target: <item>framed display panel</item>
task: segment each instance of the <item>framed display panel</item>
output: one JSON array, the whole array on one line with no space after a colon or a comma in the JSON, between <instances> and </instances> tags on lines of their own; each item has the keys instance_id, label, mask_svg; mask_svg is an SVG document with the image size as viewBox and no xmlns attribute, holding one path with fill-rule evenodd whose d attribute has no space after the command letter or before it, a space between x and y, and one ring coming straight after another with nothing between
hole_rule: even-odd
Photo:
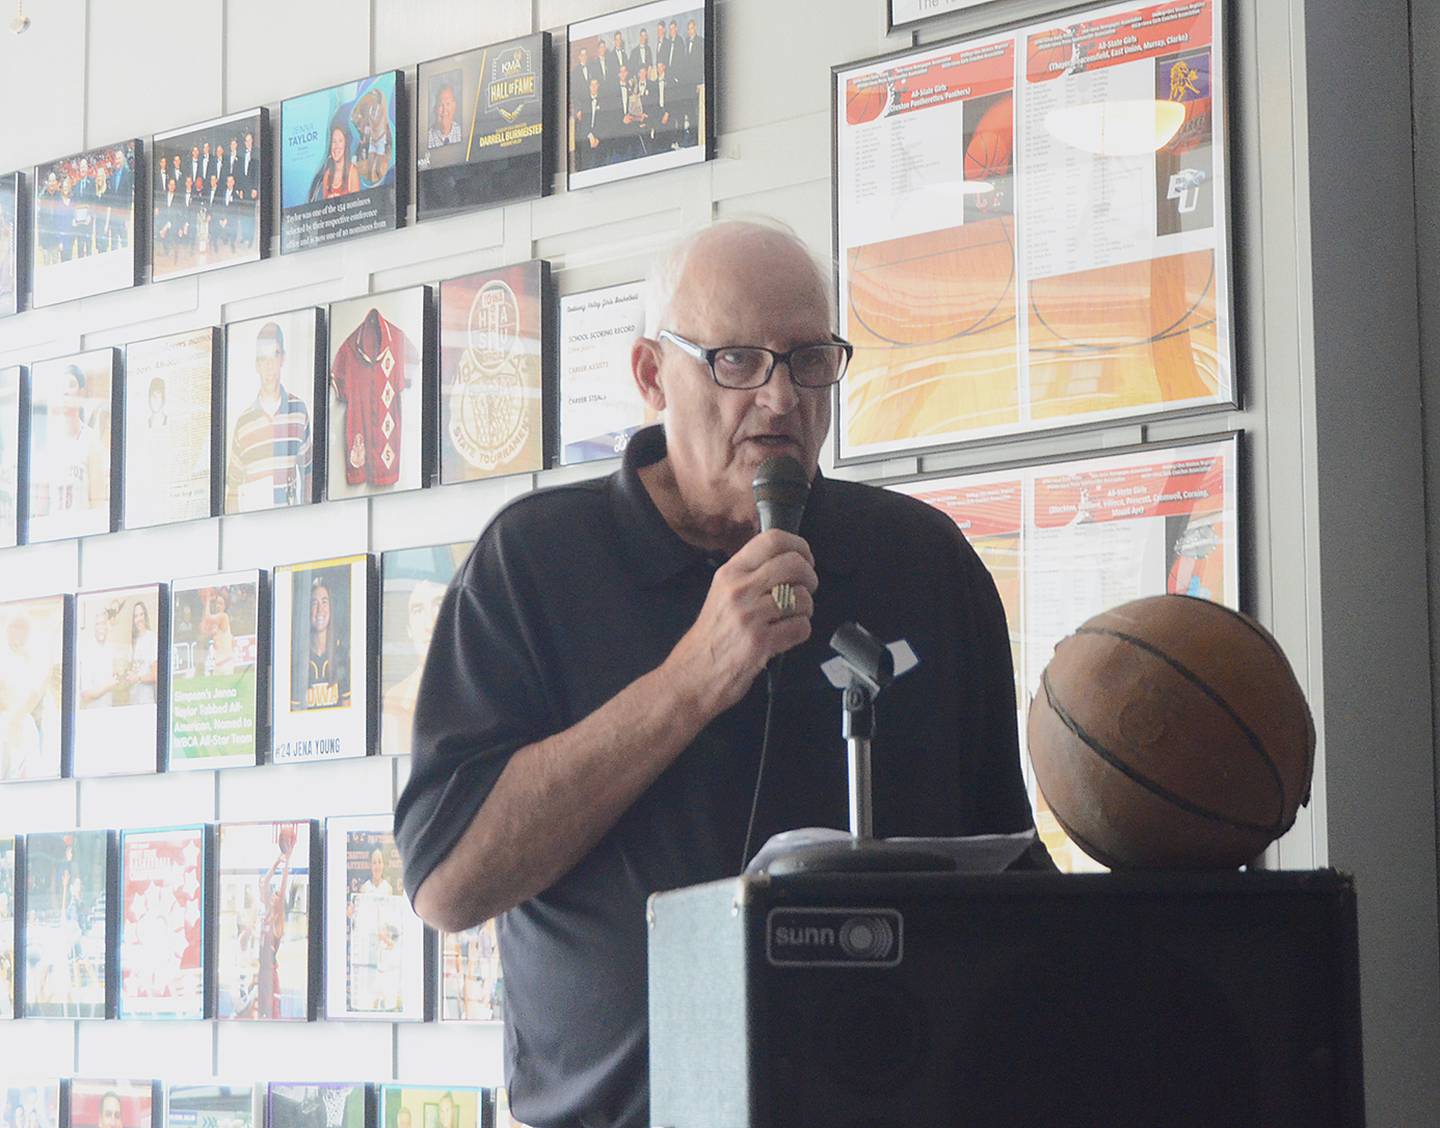
<instances>
[{"instance_id":1,"label":"framed display panel","mask_svg":"<svg viewBox=\"0 0 1440 1128\"><path fill-rule=\"evenodd\" d=\"M252 1084L222 1084L208 1082L199 1084L170 1084L166 1096L165 1128L258 1128L261 1122L258 1113L258 1087Z\"/></svg>"},{"instance_id":2,"label":"framed display panel","mask_svg":"<svg viewBox=\"0 0 1440 1128\"><path fill-rule=\"evenodd\" d=\"M0 727L0 782L59 778L69 755L73 714L65 706L70 699L72 672L70 644L73 613L73 596L55 595L0 604L0 700L4 706L4 720Z\"/></svg>"},{"instance_id":3,"label":"framed display panel","mask_svg":"<svg viewBox=\"0 0 1440 1128\"><path fill-rule=\"evenodd\" d=\"M144 230L137 214L137 177L141 164L142 143L138 138L65 156L35 167L33 181L31 305L40 307L134 286L141 282L141 250Z\"/></svg>"},{"instance_id":4,"label":"framed display panel","mask_svg":"<svg viewBox=\"0 0 1440 1128\"><path fill-rule=\"evenodd\" d=\"M217 512L220 486L219 443L214 436L221 413L221 341L219 328L208 327L126 345L125 359L121 501L121 524L130 529L210 517Z\"/></svg>"},{"instance_id":5,"label":"framed display panel","mask_svg":"<svg viewBox=\"0 0 1440 1128\"><path fill-rule=\"evenodd\" d=\"M202 1019L210 1016L205 976L212 963L213 937L209 922L210 900L211 829L208 825L122 831L120 838L120 930L117 1017L124 1019Z\"/></svg>"},{"instance_id":6,"label":"framed display panel","mask_svg":"<svg viewBox=\"0 0 1440 1128\"><path fill-rule=\"evenodd\" d=\"M24 1012L27 1018L98 1019L110 1017L115 900L112 896L115 833L106 829L27 834L23 901L24 925L21 945L26 959L23 978Z\"/></svg>"},{"instance_id":7,"label":"framed display panel","mask_svg":"<svg viewBox=\"0 0 1440 1128\"><path fill-rule=\"evenodd\" d=\"M430 988L434 946L427 941L427 929L411 908L401 883L401 861L393 837L393 814L384 814L327 818L325 828L325 1015L327 1019L375 1019L391 1021L422 1021L431 1017Z\"/></svg>"},{"instance_id":8,"label":"framed display panel","mask_svg":"<svg viewBox=\"0 0 1440 1128\"><path fill-rule=\"evenodd\" d=\"M405 93L403 73L395 69L283 100L280 113L280 253L286 254L375 232L396 229L404 223L408 174L408 119L402 104Z\"/></svg>"},{"instance_id":9,"label":"framed display panel","mask_svg":"<svg viewBox=\"0 0 1440 1128\"><path fill-rule=\"evenodd\" d=\"M23 172L0 175L0 318L11 316L24 309L29 259L29 241L26 202L26 182Z\"/></svg>"},{"instance_id":10,"label":"framed display panel","mask_svg":"<svg viewBox=\"0 0 1440 1128\"><path fill-rule=\"evenodd\" d=\"M378 623L374 558L368 554L276 567L273 580L272 761L276 763L361 757L372 752L376 733L377 668L373 658L377 651Z\"/></svg>"},{"instance_id":11,"label":"framed display panel","mask_svg":"<svg viewBox=\"0 0 1440 1128\"><path fill-rule=\"evenodd\" d=\"M903 482L892 486L942 510L956 521L996 582L1010 628L1019 728L1023 744L1029 707L1056 644L1092 615L1135 598L1170 593L1206 598L1240 609L1239 438L1232 434L1167 446L1140 446L1095 456ZM1039 829L1055 861L1065 870L1097 868L1063 834L1034 784L1026 761Z\"/></svg>"},{"instance_id":12,"label":"framed display panel","mask_svg":"<svg viewBox=\"0 0 1440 1128\"><path fill-rule=\"evenodd\" d=\"M493 1128L495 1121L494 1093L492 1089L469 1086L451 1086L385 1085L381 1092L381 1128Z\"/></svg>"},{"instance_id":13,"label":"framed display panel","mask_svg":"<svg viewBox=\"0 0 1440 1128\"><path fill-rule=\"evenodd\" d=\"M708 160L713 156L715 131L714 34L712 6L709 0L659 0L568 25L566 42L568 188L572 190ZM652 29L657 37L663 25L666 39L658 44L650 39Z\"/></svg>"},{"instance_id":14,"label":"framed display panel","mask_svg":"<svg viewBox=\"0 0 1440 1128\"><path fill-rule=\"evenodd\" d=\"M445 484L545 469L554 446L553 393L557 327L549 262L534 261L446 280L440 284L440 406L439 481Z\"/></svg>"},{"instance_id":15,"label":"framed display panel","mask_svg":"<svg viewBox=\"0 0 1440 1128\"><path fill-rule=\"evenodd\" d=\"M979 7L994 0L887 0L887 30L891 31L921 23L960 11Z\"/></svg>"},{"instance_id":16,"label":"framed display panel","mask_svg":"<svg viewBox=\"0 0 1440 1128\"><path fill-rule=\"evenodd\" d=\"M220 1019L259 1021L307 1021L315 1018L320 977L320 838L315 820L220 824L218 831L218 907L215 1016Z\"/></svg>"},{"instance_id":17,"label":"framed display panel","mask_svg":"<svg viewBox=\"0 0 1440 1128\"><path fill-rule=\"evenodd\" d=\"M554 171L553 148L546 136L547 109L551 98L551 38L547 31L419 63L416 80L416 221L548 195Z\"/></svg>"},{"instance_id":18,"label":"framed display panel","mask_svg":"<svg viewBox=\"0 0 1440 1128\"><path fill-rule=\"evenodd\" d=\"M434 318L432 287L420 286L336 302L329 305L328 464L326 478L327 498L334 500L428 487L434 462L435 435Z\"/></svg>"},{"instance_id":19,"label":"framed display panel","mask_svg":"<svg viewBox=\"0 0 1440 1128\"><path fill-rule=\"evenodd\" d=\"M21 1128L60 1128L60 1084L58 1080L8 1080L0 1083L0 1123Z\"/></svg>"},{"instance_id":20,"label":"framed display panel","mask_svg":"<svg viewBox=\"0 0 1440 1128\"><path fill-rule=\"evenodd\" d=\"M24 523L21 511L26 497L26 464L22 456L24 446L22 424L28 424L27 382L25 369L20 366L0 367L0 548L11 547L19 543L20 532Z\"/></svg>"},{"instance_id":21,"label":"framed display panel","mask_svg":"<svg viewBox=\"0 0 1440 1128\"><path fill-rule=\"evenodd\" d=\"M150 148L151 164L150 276L156 282L266 258L270 233L269 118L266 108L256 108L154 135Z\"/></svg>"},{"instance_id":22,"label":"framed display panel","mask_svg":"<svg viewBox=\"0 0 1440 1128\"><path fill-rule=\"evenodd\" d=\"M658 417L645 405L631 373L630 353L634 339L644 332L644 283L634 282L564 296L560 299L558 404L560 461L564 466L622 455L633 433Z\"/></svg>"},{"instance_id":23,"label":"framed display panel","mask_svg":"<svg viewBox=\"0 0 1440 1128\"><path fill-rule=\"evenodd\" d=\"M159 1082L151 1080L96 1079L75 1077L65 1083L66 1128L130 1128L159 1128L161 1091Z\"/></svg>"},{"instance_id":24,"label":"framed display panel","mask_svg":"<svg viewBox=\"0 0 1440 1128\"><path fill-rule=\"evenodd\" d=\"M375 1121L375 1098L373 1088L367 1083L321 1082L272 1082L267 1087L265 1120L266 1128L373 1128Z\"/></svg>"},{"instance_id":25,"label":"framed display panel","mask_svg":"<svg viewBox=\"0 0 1440 1128\"><path fill-rule=\"evenodd\" d=\"M167 698L166 769L172 771L256 765L268 738L268 666L270 619L268 576L264 571L248 570L177 580L170 585L169 644L170 691Z\"/></svg>"},{"instance_id":26,"label":"framed display panel","mask_svg":"<svg viewBox=\"0 0 1440 1128\"><path fill-rule=\"evenodd\" d=\"M459 933L443 933L440 939L441 972L439 1018L448 1022L492 1022L503 1020L500 955L495 921L491 919L478 926Z\"/></svg>"},{"instance_id":27,"label":"framed display panel","mask_svg":"<svg viewBox=\"0 0 1440 1128\"><path fill-rule=\"evenodd\" d=\"M17 981L19 974L17 965L20 913L18 906L19 894L23 884L22 839L14 835L0 835L0 1021L19 1017L20 1010L17 1006ZM12 1122L8 1117L0 1122L9 1126Z\"/></svg>"},{"instance_id":28,"label":"framed display panel","mask_svg":"<svg viewBox=\"0 0 1440 1128\"><path fill-rule=\"evenodd\" d=\"M1227 193L1222 0L1192 4L1112 5L833 69L834 213L841 333L856 345L854 360L836 393L836 461L844 463L931 451L958 444L1235 405Z\"/></svg>"},{"instance_id":29,"label":"framed display panel","mask_svg":"<svg viewBox=\"0 0 1440 1128\"><path fill-rule=\"evenodd\" d=\"M315 306L227 324L225 328L224 456L223 513L227 515L306 504L320 500L323 480L327 357L323 310Z\"/></svg>"},{"instance_id":30,"label":"framed display panel","mask_svg":"<svg viewBox=\"0 0 1440 1128\"><path fill-rule=\"evenodd\" d=\"M117 525L119 495L111 487L119 481L121 445L113 441L113 429L120 407L119 353L115 348L105 348L35 363L30 369L27 429L22 457L28 469L28 492L23 539L29 543L111 532Z\"/></svg>"},{"instance_id":31,"label":"framed display panel","mask_svg":"<svg viewBox=\"0 0 1440 1128\"><path fill-rule=\"evenodd\" d=\"M423 669L440 607L452 579L469 555L473 542L458 543L388 551L381 556L381 641L380 656L381 714L381 754L402 755L412 752L412 733L416 701Z\"/></svg>"},{"instance_id":32,"label":"framed display panel","mask_svg":"<svg viewBox=\"0 0 1440 1128\"><path fill-rule=\"evenodd\" d=\"M166 637L169 604L166 584L154 584L79 593L75 597L74 627L73 734L69 775L76 777L153 773L163 764L168 668L161 658Z\"/></svg>"}]
</instances>

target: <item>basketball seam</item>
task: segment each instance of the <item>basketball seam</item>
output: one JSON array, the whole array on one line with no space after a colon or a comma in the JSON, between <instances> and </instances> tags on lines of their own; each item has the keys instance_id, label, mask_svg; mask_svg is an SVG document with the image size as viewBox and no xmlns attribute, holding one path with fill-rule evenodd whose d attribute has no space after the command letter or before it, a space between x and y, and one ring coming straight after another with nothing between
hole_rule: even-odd
<instances>
[{"instance_id":1,"label":"basketball seam","mask_svg":"<svg viewBox=\"0 0 1440 1128\"><path fill-rule=\"evenodd\" d=\"M1106 353L1134 347L1155 344L1214 324L1216 319L1209 319L1181 329L1182 324L1197 311L1213 287L1215 276L1215 265L1212 257L1206 283L1193 303L1183 314L1169 325L1148 337L1114 344L1092 344L1065 336L1054 329L1040 311L1032 290L1029 302L1031 314L1058 340L1066 344L1056 347L1035 346L1031 351L1061 353L1074 350L1082 350L1097 353Z\"/></svg>"},{"instance_id":2,"label":"basketball seam","mask_svg":"<svg viewBox=\"0 0 1440 1128\"><path fill-rule=\"evenodd\" d=\"M1237 829L1267 833L1275 833L1277 823L1261 824L1233 818L1222 813L1210 810L1174 792L1151 780L1113 754L1082 728L1069 712L1058 702L1052 688L1047 671L1041 679L1047 702L1061 723L1106 763L1146 790L1186 812Z\"/></svg>"}]
</instances>

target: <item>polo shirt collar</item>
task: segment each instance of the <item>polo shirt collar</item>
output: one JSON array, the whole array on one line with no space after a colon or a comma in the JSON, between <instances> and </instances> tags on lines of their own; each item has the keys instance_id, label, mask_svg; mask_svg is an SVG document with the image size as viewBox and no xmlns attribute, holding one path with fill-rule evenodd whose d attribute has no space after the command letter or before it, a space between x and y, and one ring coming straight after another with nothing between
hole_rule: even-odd
<instances>
[{"instance_id":1,"label":"polo shirt collar","mask_svg":"<svg viewBox=\"0 0 1440 1128\"><path fill-rule=\"evenodd\" d=\"M639 470L660 460L667 452L662 424L653 424L634 433L626 448L620 470L611 476L608 492L623 550L640 581L647 586L661 584L713 557L682 539L664 520L640 477ZM855 569L854 546L843 542L845 525L834 489L817 469L799 534L810 544L821 574L848 575Z\"/></svg>"}]
</instances>

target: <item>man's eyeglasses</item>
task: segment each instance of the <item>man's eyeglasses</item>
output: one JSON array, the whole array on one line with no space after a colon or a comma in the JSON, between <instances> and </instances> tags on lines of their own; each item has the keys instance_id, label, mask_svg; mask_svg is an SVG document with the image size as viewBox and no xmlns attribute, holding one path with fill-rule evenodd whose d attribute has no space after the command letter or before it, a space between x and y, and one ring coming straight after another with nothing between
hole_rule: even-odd
<instances>
[{"instance_id":1,"label":"man's eyeglasses","mask_svg":"<svg viewBox=\"0 0 1440 1128\"><path fill-rule=\"evenodd\" d=\"M666 330L661 330L657 338L669 341L691 356L707 365L716 384L724 388L739 390L754 390L768 383L777 365L785 362L796 387L821 388L835 384L843 377L853 354L853 345L838 338L831 342L802 345L783 353L759 346L733 345L706 348Z\"/></svg>"}]
</instances>

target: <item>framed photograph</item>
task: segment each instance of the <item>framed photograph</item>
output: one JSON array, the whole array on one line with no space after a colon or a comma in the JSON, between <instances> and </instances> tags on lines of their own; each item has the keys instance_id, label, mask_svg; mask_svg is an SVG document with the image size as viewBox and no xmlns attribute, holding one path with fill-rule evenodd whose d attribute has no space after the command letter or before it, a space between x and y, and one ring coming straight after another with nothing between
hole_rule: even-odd
<instances>
[{"instance_id":1,"label":"framed photograph","mask_svg":"<svg viewBox=\"0 0 1440 1128\"><path fill-rule=\"evenodd\" d=\"M27 834L24 885L24 1012L27 1017L64 1018L108 1018L111 1013L111 938L114 928L110 890L113 871L114 832L106 829Z\"/></svg>"},{"instance_id":2,"label":"framed photograph","mask_svg":"<svg viewBox=\"0 0 1440 1128\"><path fill-rule=\"evenodd\" d=\"M634 282L568 295L560 299L560 373L558 382L560 463L570 465L622 455L635 431L658 418L643 401L631 372L630 351L635 338L644 333L643 283Z\"/></svg>"},{"instance_id":3,"label":"framed photograph","mask_svg":"<svg viewBox=\"0 0 1440 1128\"><path fill-rule=\"evenodd\" d=\"M10 1081L0 1084L0 1123L19 1128L60 1128L60 1085L58 1080L22 1082Z\"/></svg>"},{"instance_id":4,"label":"framed photograph","mask_svg":"<svg viewBox=\"0 0 1440 1128\"><path fill-rule=\"evenodd\" d=\"M401 226L405 218L408 154L408 119L401 104L405 92L403 73L395 69L284 100L280 110L281 165L280 253L286 254Z\"/></svg>"},{"instance_id":5,"label":"framed photograph","mask_svg":"<svg viewBox=\"0 0 1440 1128\"><path fill-rule=\"evenodd\" d=\"M28 405L24 402L27 392L25 368L18 366L0 367L0 549L18 544L22 525L21 509L25 495L25 463L22 458L22 419L28 424Z\"/></svg>"},{"instance_id":6,"label":"framed photograph","mask_svg":"<svg viewBox=\"0 0 1440 1128\"><path fill-rule=\"evenodd\" d=\"M541 259L446 280L440 284L440 483L445 484L545 469L553 446L553 413L549 410L554 378L556 325L549 264Z\"/></svg>"},{"instance_id":7,"label":"framed photograph","mask_svg":"<svg viewBox=\"0 0 1440 1128\"><path fill-rule=\"evenodd\" d=\"M211 1016L207 1005L206 976L212 939L209 931L210 827L203 825L123 831L120 836L120 920L118 1018L201 1019Z\"/></svg>"},{"instance_id":8,"label":"framed photograph","mask_svg":"<svg viewBox=\"0 0 1440 1128\"><path fill-rule=\"evenodd\" d=\"M257 1087L251 1084L220 1084L209 1082L201 1084L171 1084L167 1092L166 1128L258 1128L260 1122L257 1116Z\"/></svg>"},{"instance_id":9,"label":"framed photograph","mask_svg":"<svg viewBox=\"0 0 1440 1128\"><path fill-rule=\"evenodd\" d=\"M69 658L73 597L67 594L0 603L0 704L4 718L0 723L0 782L59 778L70 751L71 718L66 709L71 690L72 667Z\"/></svg>"},{"instance_id":10,"label":"framed photograph","mask_svg":"<svg viewBox=\"0 0 1440 1128\"><path fill-rule=\"evenodd\" d=\"M887 0L887 30L891 31L921 23L960 11L978 7L993 0Z\"/></svg>"},{"instance_id":11,"label":"framed photograph","mask_svg":"<svg viewBox=\"0 0 1440 1128\"><path fill-rule=\"evenodd\" d=\"M17 944L19 937L18 895L23 877L20 852L22 840L14 835L0 835L0 1020L15 1019L20 1013L17 1003ZM11 1125L12 1121L7 1116L0 1124Z\"/></svg>"},{"instance_id":12,"label":"framed photograph","mask_svg":"<svg viewBox=\"0 0 1440 1128\"><path fill-rule=\"evenodd\" d=\"M95 1079L76 1077L68 1081L66 1128L159 1128L160 1087L158 1082L151 1080Z\"/></svg>"},{"instance_id":13,"label":"framed photograph","mask_svg":"<svg viewBox=\"0 0 1440 1128\"><path fill-rule=\"evenodd\" d=\"M142 231L137 230L137 181L142 145L138 138L64 157L35 167L33 182L31 305L41 307L137 285L141 278Z\"/></svg>"},{"instance_id":14,"label":"framed photograph","mask_svg":"<svg viewBox=\"0 0 1440 1128\"><path fill-rule=\"evenodd\" d=\"M34 363L29 374L28 428L23 457L28 468L28 501L23 539L29 543L111 532L116 526L118 495L112 498L112 482L118 481L120 445L113 441L113 424L119 413L118 351L111 347Z\"/></svg>"},{"instance_id":15,"label":"framed photograph","mask_svg":"<svg viewBox=\"0 0 1440 1128\"><path fill-rule=\"evenodd\" d=\"M167 771L255 766L268 734L268 648L270 627L267 574L253 569L179 580L170 584L169 695L168 693Z\"/></svg>"},{"instance_id":16,"label":"framed photograph","mask_svg":"<svg viewBox=\"0 0 1440 1128\"><path fill-rule=\"evenodd\" d=\"M387 1085L382 1088L381 1107L381 1128L494 1128L494 1095L491 1089L466 1086L435 1086Z\"/></svg>"},{"instance_id":17,"label":"framed photograph","mask_svg":"<svg viewBox=\"0 0 1440 1128\"><path fill-rule=\"evenodd\" d=\"M553 174L552 146L545 135L546 109L550 101L551 40L547 31L420 63L416 83L416 221L548 195Z\"/></svg>"},{"instance_id":18,"label":"framed photograph","mask_svg":"<svg viewBox=\"0 0 1440 1128\"><path fill-rule=\"evenodd\" d=\"M1089 457L903 482L892 486L942 510L955 520L996 581L1010 629L1020 733L1023 746L1026 715L1056 644L1092 615L1128 600L1173 592L1240 607L1239 545L1238 437L1226 434L1169 446L1140 446ZM1037 824L1053 858L1063 870L1096 868L1089 858L1069 842L1032 785Z\"/></svg>"},{"instance_id":19,"label":"framed photograph","mask_svg":"<svg viewBox=\"0 0 1440 1128\"><path fill-rule=\"evenodd\" d=\"M267 257L270 231L270 191L268 179L269 111L257 108L154 135L151 146L150 272L153 283Z\"/></svg>"},{"instance_id":20,"label":"framed photograph","mask_svg":"<svg viewBox=\"0 0 1440 1128\"><path fill-rule=\"evenodd\" d=\"M381 754L403 755L411 752L415 706L422 672L440 607L449 584L470 553L472 541L396 550L383 553L381 561Z\"/></svg>"},{"instance_id":21,"label":"framed photograph","mask_svg":"<svg viewBox=\"0 0 1440 1128\"><path fill-rule=\"evenodd\" d=\"M329 312L329 370L327 498L333 500L395 492L429 486L434 457L434 413L433 296L430 286L420 286L332 303Z\"/></svg>"},{"instance_id":22,"label":"framed photograph","mask_svg":"<svg viewBox=\"0 0 1440 1128\"><path fill-rule=\"evenodd\" d=\"M75 596L74 650L76 665L73 696L74 729L70 774L75 777L146 773L159 771L168 680L166 664L160 661L162 640L166 637L169 598L164 583L80 593Z\"/></svg>"},{"instance_id":23,"label":"framed photograph","mask_svg":"<svg viewBox=\"0 0 1440 1128\"><path fill-rule=\"evenodd\" d=\"M854 360L836 391L836 461L845 464L1053 430L1232 407L1238 403L1233 365L1221 0L1176 6L1110 5L985 35L915 49L833 69L834 210L841 334L856 344Z\"/></svg>"},{"instance_id":24,"label":"framed photograph","mask_svg":"<svg viewBox=\"0 0 1440 1128\"><path fill-rule=\"evenodd\" d=\"M570 190L709 160L714 154L715 117L712 7L708 0L658 0L569 25L567 32L567 128L568 186Z\"/></svg>"},{"instance_id":25,"label":"framed photograph","mask_svg":"<svg viewBox=\"0 0 1440 1128\"><path fill-rule=\"evenodd\" d=\"M265 1128L374 1128L374 1090L366 1083L311 1082L271 1082L267 1089Z\"/></svg>"},{"instance_id":26,"label":"framed photograph","mask_svg":"<svg viewBox=\"0 0 1440 1128\"><path fill-rule=\"evenodd\" d=\"M222 823L218 830L218 922L215 1014L217 1018L256 1021L306 1021L315 1018L319 979L319 851L318 824L312 820L282 822Z\"/></svg>"},{"instance_id":27,"label":"framed photograph","mask_svg":"<svg viewBox=\"0 0 1440 1128\"><path fill-rule=\"evenodd\" d=\"M498 935L495 922L492 918L479 926L457 933L441 934L441 979L440 1020L450 1022L493 1022L503 1020L503 994Z\"/></svg>"},{"instance_id":28,"label":"framed photograph","mask_svg":"<svg viewBox=\"0 0 1440 1128\"><path fill-rule=\"evenodd\" d=\"M361 555L276 567L272 584L273 618L272 761L276 763L361 757L371 753L375 740L376 667L374 661L378 620L374 607L376 590L373 556Z\"/></svg>"},{"instance_id":29,"label":"framed photograph","mask_svg":"<svg viewBox=\"0 0 1440 1128\"><path fill-rule=\"evenodd\" d=\"M401 885L401 859L394 842L392 813L327 818L325 832L325 994L327 1019L382 1019L390 1021L422 1021L431 1017L427 988L433 948L427 941L425 926L412 910Z\"/></svg>"},{"instance_id":30,"label":"framed photograph","mask_svg":"<svg viewBox=\"0 0 1440 1128\"><path fill-rule=\"evenodd\" d=\"M0 175L0 318L11 316L25 308L25 296L29 250L26 209L26 186L24 173L15 172Z\"/></svg>"},{"instance_id":31,"label":"framed photograph","mask_svg":"<svg viewBox=\"0 0 1440 1128\"><path fill-rule=\"evenodd\" d=\"M123 425L122 524L129 529L210 517L217 511L219 444L213 440L223 383L217 378L220 370L220 330L209 327L129 344L126 348Z\"/></svg>"},{"instance_id":32,"label":"framed photograph","mask_svg":"<svg viewBox=\"0 0 1440 1128\"><path fill-rule=\"evenodd\" d=\"M320 500L324 465L324 415L327 357L322 309L311 307L227 324L224 407L225 462L223 512L228 515L311 503Z\"/></svg>"}]
</instances>

